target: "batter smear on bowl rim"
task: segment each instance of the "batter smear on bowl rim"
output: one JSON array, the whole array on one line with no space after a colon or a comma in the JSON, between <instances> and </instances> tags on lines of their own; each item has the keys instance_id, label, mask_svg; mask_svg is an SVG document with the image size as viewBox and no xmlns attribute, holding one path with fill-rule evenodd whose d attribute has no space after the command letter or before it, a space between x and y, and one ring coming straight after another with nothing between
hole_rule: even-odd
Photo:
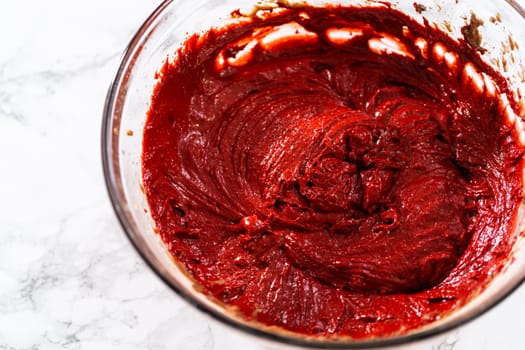
<instances>
[{"instance_id":1,"label":"batter smear on bowl rim","mask_svg":"<svg viewBox=\"0 0 525 350\"><path fill-rule=\"evenodd\" d=\"M143 182L152 217L167 249L209 296L236 309L247 320L306 335L333 335L363 338L408 332L438 319L464 304L481 291L505 263L514 242L511 236L522 195L523 148L514 125L508 118L516 108L505 96L509 94L507 82L480 59L479 54L464 41L458 41L389 7L280 8L269 15L188 37L173 63L167 61L159 71L144 132L143 155Z\"/></svg>"}]
</instances>

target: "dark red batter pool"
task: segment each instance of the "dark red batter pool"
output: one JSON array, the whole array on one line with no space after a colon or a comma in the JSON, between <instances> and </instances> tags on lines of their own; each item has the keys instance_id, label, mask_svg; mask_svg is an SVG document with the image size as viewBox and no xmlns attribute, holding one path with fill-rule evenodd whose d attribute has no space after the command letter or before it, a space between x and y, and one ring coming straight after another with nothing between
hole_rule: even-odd
<instances>
[{"instance_id":1,"label":"dark red batter pool","mask_svg":"<svg viewBox=\"0 0 525 350\"><path fill-rule=\"evenodd\" d=\"M507 259L513 242L511 235L522 194L523 147L519 144L516 130L505 115L513 111L503 97L508 91L508 84L480 59L478 52L465 41L454 41L442 32L420 24L400 12L385 8L280 8L238 24L188 38L174 62L166 62L158 74L158 83L153 95L144 134L143 155L143 181L152 216L167 248L208 295L237 309L246 319L308 335L342 335L360 338L403 333L439 319L460 306L482 290Z\"/></svg>"}]
</instances>

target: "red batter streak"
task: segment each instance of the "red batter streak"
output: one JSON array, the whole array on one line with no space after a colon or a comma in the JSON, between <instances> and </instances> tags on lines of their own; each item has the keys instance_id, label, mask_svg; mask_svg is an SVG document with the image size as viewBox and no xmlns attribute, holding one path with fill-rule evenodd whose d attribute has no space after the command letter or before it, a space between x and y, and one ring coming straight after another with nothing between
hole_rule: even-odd
<instances>
[{"instance_id":1,"label":"red batter streak","mask_svg":"<svg viewBox=\"0 0 525 350\"><path fill-rule=\"evenodd\" d=\"M167 248L206 292L219 300L237 308L246 318L300 333L364 337L404 332L434 321L464 303L485 286L504 264L513 242L510 236L521 197L522 147L518 145L516 132L506 119L501 95L509 89L501 77L490 69L466 43L453 41L440 31L419 24L402 13L386 8L300 8L275 10L271 15L189 38L174 63L166 63L160 71L144 133L143 180L153 219Z\"/></svg>"}]
</instances>

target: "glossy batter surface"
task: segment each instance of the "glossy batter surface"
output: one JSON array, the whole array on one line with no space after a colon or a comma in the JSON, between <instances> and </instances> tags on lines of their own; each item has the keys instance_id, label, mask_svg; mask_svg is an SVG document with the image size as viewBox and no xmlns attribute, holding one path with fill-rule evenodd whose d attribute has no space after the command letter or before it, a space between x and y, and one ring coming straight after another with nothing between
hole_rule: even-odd
<instances>
[{"instance_id":1,"label":"glossy batter surface","mask_svg":"<svg viewBox=\"0 0 525 350\"><path fill-rule=\"evenodd\" d=\"M505 116L505 103L501 97L508 89L503 79L480 61L478 54L464 42L455 42L441 32L419 24L404 15L386 8L308 8L278 9L264 17L189 38L173 63L167 62L160 71L144 133L143 180L152 215L161 236L171 253L203 288L204 292L238 309L246 318L300 333L364 337L404 332L433 321L464 303L487 284L491 275L498 271L510 250L516 210L521 199L522 149Z\"/></svg>"}]
</instances>

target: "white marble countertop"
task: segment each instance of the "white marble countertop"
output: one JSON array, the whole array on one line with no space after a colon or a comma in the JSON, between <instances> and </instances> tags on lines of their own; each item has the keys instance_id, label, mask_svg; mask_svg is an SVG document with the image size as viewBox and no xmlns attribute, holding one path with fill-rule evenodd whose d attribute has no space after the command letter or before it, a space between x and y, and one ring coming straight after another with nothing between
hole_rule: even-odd
<instances>
[{"instance_id":1,"label":"white marble countertop","mask_svg":"<svg viewBox=\"0 0 525 350\"><path fill-rule=\"evenodd\" d=\"M141 22L159 4L160 0L99 0L83 1L51 0L45 1L30 0L26 1L4 1L0 3L0 330L0 350L45 349L183 349L200 350L241 349L264 349L258 343L219 325L184 302L157 278L136 253L119 226L107 196L100 162L100 130L102 110L107 88L116 70L121 53ZM475 321L448 335L417 345L421 349L523 349L522 340L525 318L525 285L504 302Z\"/></svg>"}]
</instances>

